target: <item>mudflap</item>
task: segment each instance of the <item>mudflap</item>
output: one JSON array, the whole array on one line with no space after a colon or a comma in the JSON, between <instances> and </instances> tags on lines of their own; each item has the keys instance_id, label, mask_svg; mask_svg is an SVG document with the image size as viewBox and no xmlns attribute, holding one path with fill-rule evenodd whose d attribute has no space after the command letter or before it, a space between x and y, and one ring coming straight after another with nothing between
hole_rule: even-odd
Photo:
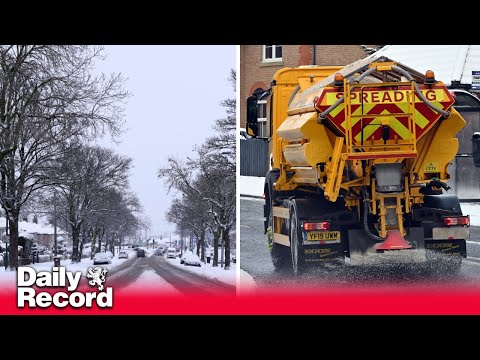
<instances>
[{"instance_id":1,"label":"mudflap","mask_svg":"<svg viewBox=\"0 0 480 360\"><path fill-rule=\"evenodd\" d=\"M327 244L303 245L302 250L304 255L304 259L306 264L316 264L328 262L343 261L344 256L343 251L343 246L339 243L337 244Z\"/></svg>"},{"instance_id":2,"label":"mudflap","mask_svg":"<svg viewBox=\"0 0 480 360\"><path fill-rule=\"evenodd\" d=\"M405 239L413 246L411 249L383 251L377 251L372 247L377 243L367 235L363 229L348 229L348 238L349 250L347 255L348 259L346 260L349 265L359 265L382 264L415 263L426 262L425 242L424 237L424 231L422 227L413 227L405 229L408 230Z\"/></svg>"},{"instance_id":3,"label":"mudflap","mask_svg":"<svg viewBox=\"0 0 480 360\"><path fill-rule=\"evenodd\" d=\"M331 243L327 241L306 241L307 232L302 231L303 241L302 250L304 257L305 265L321 265L325 263L331 263L337 265L344 264L346 233L343 229L357 221L356 212L349 210L345 207L344 201L341 199L334 203L329 202L323 197L318 196L314 197L301 199L295 199L299 218L300 218L300 224L304 222L313 222L330 221L331 225L330 231L337 231L341 233L341 238Z\"/></svg>"},{"instance_id":4,"label":"mudflap","mask_svg":"<svg viewBox=\"0 0 480 360\"><path fill-rule=\"evenodd\" d=\"M467 251L466 250L466 241L462 239L455 239L451 240L425 240L425 247L428 251L427 252L427 258L435 254L442 254L448 256L460 256L466 258Z\"/></svg>"}]
</instances>

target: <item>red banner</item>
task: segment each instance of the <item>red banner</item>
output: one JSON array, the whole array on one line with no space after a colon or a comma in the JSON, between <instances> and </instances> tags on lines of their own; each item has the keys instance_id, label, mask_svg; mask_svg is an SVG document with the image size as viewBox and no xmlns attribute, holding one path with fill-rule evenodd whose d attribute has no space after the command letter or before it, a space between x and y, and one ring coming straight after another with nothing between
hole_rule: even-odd
<instances>
[{"instance_id":1,"label":"red banner","mask_svg":"<svg viewBox=\"0 0 480 360\"><path fill-rule=\"evenodd\" d=\"M417 287L407 288L399 287L386 289L381 287L357 287L353 288L328 288L315 290L302 288L264 290L255 294L241 295L169 295L152 289L118 294L114 291L112 308L74 308L70 306L59 309L52 306L46 309L38 308L17 308L17 295L15 291L3 292L0 296L0 315L14 314L37 315L248 315L296 315L314 314L321 315L341 314L352 315L398 315L441 314L455 315L480 314L480 288L454 287L432 288Z\"/></svg>"}]
</instances>

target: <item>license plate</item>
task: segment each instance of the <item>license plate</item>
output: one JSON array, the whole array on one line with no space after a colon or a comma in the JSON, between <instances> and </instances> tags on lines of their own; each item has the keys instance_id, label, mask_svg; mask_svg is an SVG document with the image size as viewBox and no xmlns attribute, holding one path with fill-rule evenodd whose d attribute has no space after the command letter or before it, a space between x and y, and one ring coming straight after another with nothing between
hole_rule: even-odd
<instances>
[{"instance_id":1,"label":"license plate","mask_svg":"<svg viewBox=\"0 0 480 360\"><path fill-rule=\"evenodd\" d=\"M310 241L321 241L336 240L340 240L340 231L310 231L312 232L307 232L307 240Z\"/></svg>"}]
</instances>

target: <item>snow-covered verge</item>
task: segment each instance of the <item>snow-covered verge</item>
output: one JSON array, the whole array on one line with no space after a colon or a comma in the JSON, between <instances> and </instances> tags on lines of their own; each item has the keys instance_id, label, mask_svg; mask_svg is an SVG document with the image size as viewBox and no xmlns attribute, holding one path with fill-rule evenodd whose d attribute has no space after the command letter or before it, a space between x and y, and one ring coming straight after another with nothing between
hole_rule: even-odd
<instances>
[{"instance_id":1,"label":"snow-covered verge","mask_svg":"<svg viewBox=\"0 0 480 360\"><path fill-rule=\"evenodd\" d=\"M231 263L230 269L226 270L220 266L216 267L212 267L212 261L210 264L206 263L202 263L201 267L186 265L180 263L180 258L178 257L174 259L166 259L170 264L183 269L207 278L214 279L235 286L236 284L236 263Z\"/></svg>"},{"instance_id":2,"label":"snow-covered verge","mask_svg":"<svg viewBox=\"0 0 480 360\"><path fill-rule=\"evenodd\" d=\"M480 203L461 203L461 205L462 213L466 215L470 215L470 224L473 226L480 226Z\"/></svg>"},{"instance_id":3,"label":"snow-covered verge","mask_svg":"<svg viewBox=\"0 0 480 360\"><path fill-rule=\"evenodd\" d=\"M240 175L239 186L240 195L252 196L257 197L262 197L263 194L265 178L263 177L241 176Z\"/></svg>"},{"instance_id":4,"label":"snow-covered verge","mask_svg":"<svg viewBox=\"0 0 480 360\"><path fill-rule=\"evenodd\" d=\"M89 267L99 266L106 269L110 270L126 261L128 259L118 259L118 252L115 257L112 258L112 262L110 264L94 265L93 260L89 259L84 259L79 263L73 263L69 260L61 260L60 265L65 266L67 271L77 272L81 271L83 276L86 276ZM0 289L7 288L11 286L16 287L16 271L5 270L5 268L1 266L0 271ZM37 271L51 271L53 266L53 260L48 262L31 264L26 266L33 268ZM129 254L129 258L136 256L134 251L126 250Z\"/></svg>"},{"instance_id":5,"label":"snow-covered verge","mask_svg":"<svg viewBox=\"0 0 480 360\"><path fill-rule=\"evenodd\" d=\"M238 285L237 283L237 288L236 290L238 295L245 295L255 293L257 286L255 281L253 277L248 273L242 269L240 269L240 277Z\"/></svg>"}]
</instances>

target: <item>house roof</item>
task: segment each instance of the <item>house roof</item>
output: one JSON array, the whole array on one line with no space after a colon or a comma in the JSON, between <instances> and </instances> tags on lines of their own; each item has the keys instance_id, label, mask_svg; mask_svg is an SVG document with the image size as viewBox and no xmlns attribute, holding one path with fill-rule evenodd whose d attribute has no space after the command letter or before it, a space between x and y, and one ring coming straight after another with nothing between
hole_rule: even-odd
<instances>
[{"instance_id":1,"label":"house roof","mask_svg":"<svg viewBox=\"0 0 480 360\"><path fill-rule=\"evenodd\" d=\"M471 85L472 79L472 70L480 71L480 45L389 45L374 53L372 56L384 56L405 64L423 73L429 70L434 70L436 78L444 83L448 86L455 82L467 85Z\"/></svg>"},{"instance_id":2,"label":"house roof","mask_svg":"<svg viewBox=\"0 0 480 360\"><path fill-rule=\"evenodd\" d=\"M29 222L21 221L19 223L19 232L26 232L32 234L44 234L53 235L54 233L54 228L52 225L48 224L38 224ZM4 227L5 225L6 221L4 217L0 217L0 227ZM57 234L66 234L65 231L64 231L57 227Z\"/></svg>"}]
</instances>

